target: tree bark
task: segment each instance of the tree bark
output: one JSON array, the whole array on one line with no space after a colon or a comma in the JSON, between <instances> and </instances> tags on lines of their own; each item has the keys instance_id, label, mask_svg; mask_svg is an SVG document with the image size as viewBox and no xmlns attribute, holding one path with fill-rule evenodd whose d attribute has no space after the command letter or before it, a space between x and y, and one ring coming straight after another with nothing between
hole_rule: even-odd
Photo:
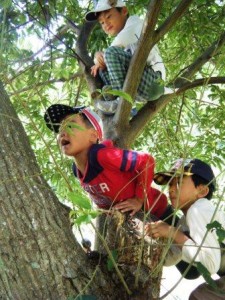
<instances>
[{"instance_id":1,"label":"tree bark","mask_svg":"<svg viewBox=\"0 0 225 300\"><path fill-rule=\"evenodd\" d=\"M0 89L0 137L1 141L0 148L0 195L1 207L0 214L1 230L0 241L1 245L0 250L1 255L0 262L1 273L0 282L1 299L66 299L70 296L78 295L92 278L95 268L87 263L85 254L73 235L67 211L57 199L41 175L27 137L21 124L1 84ZM99 300L103 294L110 290L111 280L96 268L97 277L93 278L92 286L87 289L91 294L97 285L102 292L94 291ZM104 299L114 299L109 297Z\"/></svg>"}]
</instances>

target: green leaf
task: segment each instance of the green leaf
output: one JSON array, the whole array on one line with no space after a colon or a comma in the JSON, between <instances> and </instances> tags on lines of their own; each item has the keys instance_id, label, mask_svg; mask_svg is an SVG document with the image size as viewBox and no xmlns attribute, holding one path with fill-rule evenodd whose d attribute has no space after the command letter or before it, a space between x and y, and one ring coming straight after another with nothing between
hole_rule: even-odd
<instances>
[{"instance_id":1,"label":"green leaf","mask_svg":"<svg viewBox=\"0 0 225 300\"><path fill-rule=\"evenodd\" d=\"M107 260L107 269L110 271L112 271L114 267L114 265L113 261L109 258ZM114 259L114 261L117 261L118 257L118 251L116 250L112 250L112 251L111 253Z\"/></svg>"},{"instance_id":2,"label":"green leaf","mask_svg":"<svg viewBox=\"0 0 225 300\"><path fill-rule=\"evenodd\" d=\"M93 218L92 217L90 214L86 214L82 215L75 219L74 222L76 225L81 225L83 223L87 224L91 222Z\"/></svg>"},{"instance_id":3,"label":"green leaf","mask_svg":"<svg viewBox=\"0 0 225 300\"><path fill-rule=\"evenodd\" d=\"M70 118L69 118L64 121L62 123L60 127L60 133L63 130L65 130L68 134L72 135L74 134L72 130L74 128L78 129L79 130L84 131L85 129L85 128L73 122L70 122Z\"/></svg>"},{"instance_id":4,"label":"green leaf","mask_svg":"<svg viewBox=\"0 0 225 300\"><path fill-rule=\"evenodd\" d=\"M223 229L218 229L217 228L216 233L218 237L218 241L222 243L225 239L225 230Z\"/></svg>"},{"instance_id":5,"label":"green leaf","mask_svg":"<svg viewBox=\"0 0 225 300\"><path fill-rule=\"evenodd\" d=\"M119 90L106 90L108 91L104 93L109 94L111 94L112 95L121 97L126 100L130 103L133 104L133 100L131 96L129 94Z\"/></svg>"},{"instance_id":6,"label":"green leaf","mask_svg":"<svg viewBox=\"0 0 225 300\"><path fill-rule=\"evenodd\" d=\"M89 215L93 218L95 218L103 213L99 212L101 211L95 210L91 210L93 211L89 211Z\"/></svg>"},{"instance_id":7,"label":"green leaf","mask_svg":"<svg viewBox=\"0 0 225 300\"><path fill-rule=\"evenodd\" d=\"M214 221L211 223L207 224L207 226L206 226L208 230L215 229L221 229L222 227L222 226L218 221Z\"/></svg>"},{"instance_id":8,"label":"green leaf","mask_svg":"<svg viewBox=\"0 0 225 300\"><path fill-rule=\"evenodd\" d=\"M216 232L218 239L219 242L223 242L225 238L225 230L222 226L218 221L214 221L211 223L207 224L207 226L206 226L208 230L212 230L215 229L216 231Z\"/></svg>"},{"instance_id":9,"label":"green leaf","mask_svg":"<svg viewBox=\"0 0 225 300\"><path fill-rule=\"evenodd\" d=\"M5 9L6 9L10 7L12 3L12 0L1 0L1 7Z\"/></svg>"},{"instance_id":10,"label":"green leaf","mask_svg":"<svg viewBox=\"0 0 225 300\"><path fill-rule=\"evenodd\" d=\"M215 289L219 289L218 288L214 281L211 277L211 275L207 269L202 263L198 262L197 261L196 265L199 272L210 286Z\"/></svg>"},{"instance_id":11,"label":"green leaf","mask_svg":"<svg viewBox=\"0 0 225 300\"><path fill-rule=\"evenodd\" d=\"M68 198L74 205L79 207L80 208L84 209L88 209L88 210L92 208L92 206L90 200L86 197L82 195L84 194L80 194L73 192L69 192L68 194Z\"/></svg>"}]
</instances>

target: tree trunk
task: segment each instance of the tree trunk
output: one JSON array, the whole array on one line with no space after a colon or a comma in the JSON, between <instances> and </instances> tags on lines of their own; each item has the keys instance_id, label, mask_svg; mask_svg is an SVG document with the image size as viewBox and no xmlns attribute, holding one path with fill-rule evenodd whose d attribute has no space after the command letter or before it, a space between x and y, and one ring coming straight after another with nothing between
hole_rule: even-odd
<instances>
[{"instance_id":1,"label":"tree trunk","mask_svg":"<svg viewBox=\"0 0 225 300\"><path fill-rule=\"evenodd\" d=\"M5 92L1 83L0 84L0 171L0 199L1 203L0 216L1 227L0 244L0 268L1 272L0 279L0 299L66 299L70 296L78 295L92 278L95 268L87 263L86 255L74 237L68 216L68 212L65 208L57 199L41 175L34 155L22 126ZM94 290L96 296L101 300L101 295L110 290L111 280L98 269L95 270L97 274L88 290L91 294Z\"/></svg>"}]
</instances>

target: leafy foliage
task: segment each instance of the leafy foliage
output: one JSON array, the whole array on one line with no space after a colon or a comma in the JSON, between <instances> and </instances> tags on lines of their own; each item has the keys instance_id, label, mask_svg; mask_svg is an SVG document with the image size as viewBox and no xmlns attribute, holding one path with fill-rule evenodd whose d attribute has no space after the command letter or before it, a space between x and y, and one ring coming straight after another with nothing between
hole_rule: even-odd
<instances>
[{"instance_id":1,"label":"leafy foliage","mask_svg":"<svg viewBox=\"0 0 225 300\"><path fill-rule=\"evenodd\" d=\"M107 267L109 271L112 271L114 267L114 264L116 263L112 262L113 261L109 258L108 257L107 263ZM111 253L114 260L116 262L118 257L118 253L117 250L113 250Z\"/></svg>"},{"instance_id":2,"label":"leafy foliage","mask_svg":"<svg viewBox=\"0 0 225 300\"><path fill-rule=\"evenodd\" d=\"M84 223L90 223L100 212L93 209L92 204L75 179L71 174L71 161L63 157L57 145L57 137L46 128L43 119L44 112L49 105L59 102L69 105L92 105L90 100L88 87L78 63L78 57L75 50L80 28L83 24L85 14L93 5L92 1L64 0L31 1L23 0L2 0L0 4L0 79L4 84L15 108L27 132L42 173L61 201L69 203L72 208L71 217L78 226ZM218 180L221 184L219 193L223 194L224 187L225 139L224 129L225 125L224 113L225 109L225 86L220 84L206 85L201 86L185 92L175 98L158 113L155 117L144 129L140 135L133 143L133 147L138 150L149 151L156 159L156 170L167 169L174 160L179 157L197 157L213 165L218 175ZM225 32L225 8L222 1L204 0L194 1L187 12L158 43L167 71L167 78L166 85L173 89L174 80ZM199 70L192 79L225 76L225 46L220 52ZM97 24L88 41L88 52L92 58L97 50L106 48L111 42ZM179 0L164 1L157 25L157 30L173 12L180 2ZM138 14L144 17L149 4L148 0L126 2L131 14ZM224 230L221 225L214 222L208 225L208 230L216 230L220 242L224 237ZM211 284L211 278L209 272L198 262L198 268L206 280ZM121 96L131 102L130 96L121 91L111 91L112 95ZM113 260L108 260L108 269L112 270L114 266ZM82 295L80 299L95 299L90 295ZM116 250L111 255L116 262L117 255ZM137 109L141 108L143 104L137 103Z\"/></svg>"},{"instance_id":3,"label":"leafy foliage","mask_svg":"<svg viewBox=\"0 0 225 300\"><path fill-rule=\"evenodd\" d=\"M209 230L211 230L215 229L216 231L216 233L218 237L218 240L221 244L225 239L225 230L219 222L215 221L211 222L213 223L207 224L207 229Z\"/></svg>"},{"instance_id":4,"label":"leafy foliage","mask_svg":"<svg viewBox=\"0 0 225 300\"><path fill-rule=\"evenodd\" d=\"M199 262L197 262L196 265L199 272L204 278L209 285L216 290L218 289L218 288L214 281L211 277L211 275L207 269Z\"/></svg>"}]
</instances>

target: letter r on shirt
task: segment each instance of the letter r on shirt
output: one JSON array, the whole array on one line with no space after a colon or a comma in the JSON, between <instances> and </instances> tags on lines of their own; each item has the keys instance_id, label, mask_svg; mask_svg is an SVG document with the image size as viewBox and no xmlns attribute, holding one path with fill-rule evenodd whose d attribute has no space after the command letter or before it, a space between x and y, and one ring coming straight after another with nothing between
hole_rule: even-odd
<instances>
[{"instance_id":1,"label":"letter r on shirt","mask_svg":"<svg viewBox=\"0 0 225 300\"><path fill-rule=\"evenodd\" d=\"M106 191L110 191L110 190L107 184L106 183L102 183L98 185L100 186L102 192L104 193Z\"/></svg>"}]
</instances>

